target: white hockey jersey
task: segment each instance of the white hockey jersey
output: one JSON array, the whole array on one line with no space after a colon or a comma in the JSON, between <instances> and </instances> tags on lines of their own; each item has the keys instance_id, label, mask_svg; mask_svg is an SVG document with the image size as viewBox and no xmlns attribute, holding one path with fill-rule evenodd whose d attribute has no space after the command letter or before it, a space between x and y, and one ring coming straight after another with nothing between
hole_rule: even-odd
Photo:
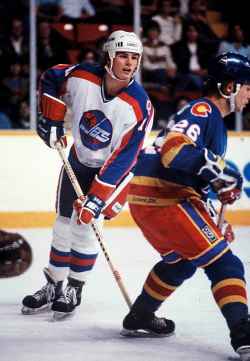
<instances>
[{"instance_id":1,"label":"white hockey jersey","mask_svg":"<svg viewBox=\"0 0 250 361\"><path fill-rule=\"evenodd\" d=\"M60 64L47 70L41 78L40 87L40 94L45 93L58 98L65 99L72 112L72 133L74 141L74 147L78 160L84 165L91 168L101 168L98 178L102 181L116 186L120 181L135 165L139 152L142 147L144 142L152 127L154 110L151 103L143 87L133 79L128 86L122 89L116 97L108 98L105 94L103 78L105 73L105 69L99 65L79 64L73 66Z\"/></svg>"}]
</instances>

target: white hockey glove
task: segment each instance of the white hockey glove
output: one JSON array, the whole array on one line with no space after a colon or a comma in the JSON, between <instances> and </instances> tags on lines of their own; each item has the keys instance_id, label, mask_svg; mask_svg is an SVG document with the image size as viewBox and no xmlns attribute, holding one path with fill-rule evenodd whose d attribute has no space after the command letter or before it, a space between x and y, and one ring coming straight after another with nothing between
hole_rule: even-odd
<instances>
[{"instance_id":1,"label":"white hockey glove","mask_svg":"<svg viewBox=\"0 0 250 361\"><path fill-rule=\"evenodd\" d=\"M241 197L241 193L243 180L241 174L237 171L227 166L224 160L219 156L215 154L209 150L205 148L204 151L204 157L206 162L200 169L198 173L202 178L210 184L215 192L218 193L218 197L222 204L231 204Z\"/></svg>"}]
</instances>

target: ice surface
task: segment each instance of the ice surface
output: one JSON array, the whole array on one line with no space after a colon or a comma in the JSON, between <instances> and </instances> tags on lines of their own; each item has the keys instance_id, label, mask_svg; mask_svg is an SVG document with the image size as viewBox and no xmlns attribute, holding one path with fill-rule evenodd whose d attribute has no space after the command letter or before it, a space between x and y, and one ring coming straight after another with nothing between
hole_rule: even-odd
<instances>
[{"instance_id":1,"label":"ice surface","mask_svg":"<svg viewBox=\"0 0 250 361\"><path fill-rule=\"evenodd\" d=\"M58 322L51 322L51 314L47 313L36 315L25 316L20 314L20 306L23 296L38 289L45 281L41 270L47 263L51 233L50 229L23 229L17 230L29 241L33 249L34 259L32 266L24 275L14 278L1 280L0 307L0 361L7 361L190 361L222 361L235 356L229 342L228 332L224 321L210 293L209 284L202 270L197 271L194 277L179 288L175 293L161 308L158 313L174 319L176 323L176 333L172 337L160 339L129 339L121 337L119 333L121 328L122 320L128 310L127 306L104 257L101 252L94 270L85 289L82 304L73 318L69 320ZM139 230L135 228L127 229L109 228L105 230L104 239L112 261L120 273L126 288L132 300L138 295L148 272L159 258L158 254L147 244ZM250 266L250 227L236 228L237 240L231 248L243 259L246 269L246 279L249 280Z\"/></svg>"}]
</instances>

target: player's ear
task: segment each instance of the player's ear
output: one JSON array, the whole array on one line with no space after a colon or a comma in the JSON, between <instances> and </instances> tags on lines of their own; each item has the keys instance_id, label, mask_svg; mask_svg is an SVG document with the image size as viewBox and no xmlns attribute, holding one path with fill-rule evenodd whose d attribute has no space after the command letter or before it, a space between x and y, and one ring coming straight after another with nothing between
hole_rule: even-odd
<instances>
[{"instance_id":1,"label":"player's ear","mask_svg":"<svg viewBox=\"0 0 250 361\"><path fill-rule=\"evenodd\" d=\"M224 91L226 95L230 95L231 93L235 91L235 83L233 81L229 81L225 84L225 88Z\"/></svg>"}]
</instances>

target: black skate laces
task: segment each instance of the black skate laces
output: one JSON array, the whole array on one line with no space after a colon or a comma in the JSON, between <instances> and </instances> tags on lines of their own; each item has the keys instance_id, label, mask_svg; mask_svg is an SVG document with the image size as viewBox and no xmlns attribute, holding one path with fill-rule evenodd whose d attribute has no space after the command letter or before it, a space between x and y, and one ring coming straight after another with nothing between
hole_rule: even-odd
<instances>
[{"instance_id":1,"label":"black skate laces","mask_svg":"<svg viewBox=\"0 0 250 361\"><path fill-rule=\"evenodd\" d=\"M74 305L77 303L76 289L73 287L68 285L65 290L62 294L58 299L57 301L60 302L65 302L66 304L70 304L72 301Z\"/></svg>"},{"instance_id":2,"label":"black skate laces","mask_svg":"<svg viewBox=\"0 0 250 361\"><path fill-rule=\"evenodd\" d=\"M34 295L35 299L39 300L38 301L42 299L42 298L46 298L47 302L49 303L54 300L55 294L55 288L53 284L52 284L49 283L44 286L43 286L41 290L37 291Z\"/></svg>"},{"instance_id":3,"label":"black skate laces","mask_svg":"<svg viewBox=\"0 0 250 361\"><path fill-rule=\"evenodd\" d=\"M165 318L154 317L151 321L151 325L154 326L152 327L158 330L163 330L161 329L166 328L167 324L167 322Z\"/></svg>"}]
</instances>

